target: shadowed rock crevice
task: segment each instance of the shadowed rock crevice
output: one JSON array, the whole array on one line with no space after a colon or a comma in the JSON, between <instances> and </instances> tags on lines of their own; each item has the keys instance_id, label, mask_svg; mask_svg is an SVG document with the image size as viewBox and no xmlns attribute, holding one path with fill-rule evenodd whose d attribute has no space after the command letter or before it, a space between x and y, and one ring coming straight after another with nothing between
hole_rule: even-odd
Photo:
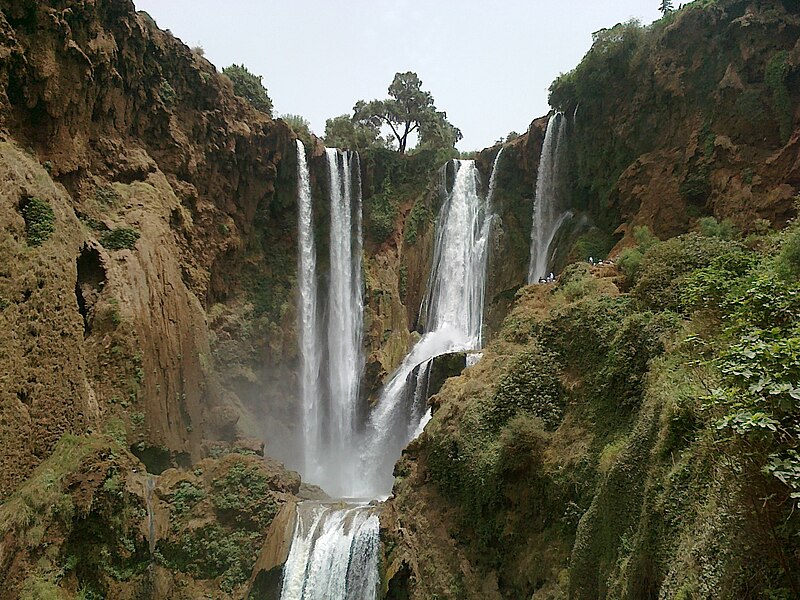
<instances>
[{"instance_id":1,"label":"shadowed rock crevice","mask_svg":"<svg viewBox=\"0 0 800 600\"><path fill-rule=\"evenodd\" d=\"M106 281L106 271L99 252L96 248L86 245L77 259L77 278L75 292L79 311L82 316L84 325L84 336L88 337L92 332L92 325L94 318L94 311L95 305L101 293Z\"/></svg>"}]
</instances>

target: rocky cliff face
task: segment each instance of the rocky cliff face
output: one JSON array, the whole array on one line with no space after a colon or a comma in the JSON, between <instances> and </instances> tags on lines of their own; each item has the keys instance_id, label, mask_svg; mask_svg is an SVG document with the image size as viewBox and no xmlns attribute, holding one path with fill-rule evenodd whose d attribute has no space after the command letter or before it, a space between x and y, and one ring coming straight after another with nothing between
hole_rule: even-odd
<instances>
[{"instance_id":1,"label":"rocky cliff face","mask_svg":"<svg viewBox=\"0 0 800 600\"><path fill-rule=\"evenodd\" d=\"M595 34L595 45L576 69L556 80L551 89L551 103L567 115L570 128L567 149L573 206L586 210L601 229L618 234L630 232L635 225L645 225L663 239L689 230L700 217L712 215L720 220L728 219L747 232L766 224L782 227L795 213L793 198L800 186L797 136L800 52L800 17L794 2L753 2L728 0L704 5L695 2L644 29L634 24L622 24Z\"/></svg>"},{"instance_id":2,"label":"rocky cliff face","mask_svg":"<svg viewBox=\"0 0 800 600\"><path fill-rule=\"evenodd\" d=\"M204 440L236 437L238 414L261 401L229 365L292 361L273 330L293 319L287 306L293 262L292 225L293 162L281 167L292 132L233 95L231 85L212 65L165 32L160 31L145 13L136 13L131 1L43 3L26 1L1 4L0 123L3 139L3 276L1 282L4 377L0 389L4 416L0 432L5 449L0 489L4 495L48 453L62 433L98 429L114 414L128 421L129 442L194 459L201 457ZM54 232L37 245L26 239L25 207L37 198L54 210ZM243 342L245 358L230 356L225 343L232 336ZM275 190L284 168L292 183L283 196ZM244 335L242 319L255 313L256 318ZM215 375L224 366L225 378Z\"/></svg>"}]
</instances>

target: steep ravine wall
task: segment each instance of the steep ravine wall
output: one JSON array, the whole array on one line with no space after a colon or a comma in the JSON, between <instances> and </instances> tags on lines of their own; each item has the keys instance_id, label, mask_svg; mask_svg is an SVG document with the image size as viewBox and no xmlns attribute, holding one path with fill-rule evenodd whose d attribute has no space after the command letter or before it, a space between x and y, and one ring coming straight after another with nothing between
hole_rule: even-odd
<instances>
[{"instance_id":1,"label":"steep ravine wall","mask_svg":"<svg viewBox=\"0 0 800 600\"><path fill-rule=\"evenodd\" d=\"M4 159L2 290L3 376L0 388L4 416L0 436L6 449L0 481L0 496L8 493L50 450L62 433L98 429L114 415L128 423L129 441L189 459L202 457L204 440L234 439L243 402L260 403L261 397L236 398L232 386L225 392L214 370L226 332L222 325L249 310L267 317L249 326L244 340L261 337L250 353L260 362L290 363L294 352L264 348L281 324L294 322L288 304L294 261L293 228L294 161L282 162L292 138L290 130L233 95L231 85L213 66L156 25L128 1L47 3L1 2L0 122ZM55 213L55 232L39 246L26 243L23 208L33 197L49 202ZM138 238L115 244L109 230L119 229ZM292 185L282 196L275 187L285 170ZM270 291L262 306L254 279ZM204 312L217 305L213 321ZM259 276L247 279L249 266Z\"/></svg>"}]
</instances>

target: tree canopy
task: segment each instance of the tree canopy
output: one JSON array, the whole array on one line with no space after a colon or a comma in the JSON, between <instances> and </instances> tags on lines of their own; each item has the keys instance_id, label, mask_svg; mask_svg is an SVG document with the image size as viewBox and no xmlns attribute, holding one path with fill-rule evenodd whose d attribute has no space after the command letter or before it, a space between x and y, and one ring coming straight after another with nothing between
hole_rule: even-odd
<instances>
[{"instance_id":1,"label":"tree canopy","mask_svg":"<svg viewBox=\"0 0 800 600\"><path fill-rule=\"evenodd\" d=\"M345 114L326 120L324 139L326 146L352 150L362 150L373 147L380 147L384 146L384 141L380 136L380 128L369 122L357 122L349 116Z\"/></svg>"},{"instance_id":2,"label":"tree canopy","mask_svg":"<svg viewBox=\"0 0 800 600\"><path fill-rule=\"evenodd\" d=\"M262 82L262 77L256 75L251 72L243 65L238 65L234 64L222 69L224 74L231 79L233 85L234 93L238 96L243 97L251 103L253 107L266 113L272 116L272 102L268 95L267 91Z\"/></svg>"},{"instance_id":3,"label":"tree canopy","mask_svg":"<svg viewBox=\"0 0 800 600\"><path fill-rule=\"evenodd\" d=\"M435 148L452 148L462 136L460 130L448 122L445 112L436 110L432 94L422 89L422 82L417 74L411 71L403 73L397 73L388 89L389 98L384 100L358 101L354 107L353 122L364 125L369 125L376 129L385 124L389 127L398 144L398 151L402 154L406 152L409 135L417 130L420 146Z\"/></svg>"},{"instance_id":4,"label":"tree canopy","mask_svg":"<svg viewBox=\"0 0 800 600\"><path fill-rule=\"evenodd\" d=\"M672 0L661 0L659 10L665 15L673 10L673 4Z\"/></svg>"}]
</instances>

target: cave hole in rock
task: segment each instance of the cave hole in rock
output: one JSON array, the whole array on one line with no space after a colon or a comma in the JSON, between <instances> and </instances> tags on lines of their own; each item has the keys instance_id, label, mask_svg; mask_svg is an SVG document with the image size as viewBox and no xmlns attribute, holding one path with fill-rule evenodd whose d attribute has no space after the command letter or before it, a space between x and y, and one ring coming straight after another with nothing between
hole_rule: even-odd
<instances>
[{"instance_id":1,"label":"cave hole in rock","mask_svg":"<svg viewBox=\"0 0 800 600\"><path fill-rule=\"evenodd\" d=\"M164 471L173 467L173 465L170 451L166 448L155 446L149 446L142 443L135 444L130 447L131 453L139 459L145 466L147 473L154 475L161 475Z\"/></svg>"},{"instance_id":2,"label":"cave hole in rock","mask_svg":"<svg viewBox=\"0 0 800 600\"><path fill-rule=\"evenodd\" d=\"M101 293L106 280L106 271L101 259L100 254L96 248L85 245L77 260L77 278L75 291L79 310L83 318L84 326L84 337L91 335L95 304Z\"/></svg>"}]
</instances>

